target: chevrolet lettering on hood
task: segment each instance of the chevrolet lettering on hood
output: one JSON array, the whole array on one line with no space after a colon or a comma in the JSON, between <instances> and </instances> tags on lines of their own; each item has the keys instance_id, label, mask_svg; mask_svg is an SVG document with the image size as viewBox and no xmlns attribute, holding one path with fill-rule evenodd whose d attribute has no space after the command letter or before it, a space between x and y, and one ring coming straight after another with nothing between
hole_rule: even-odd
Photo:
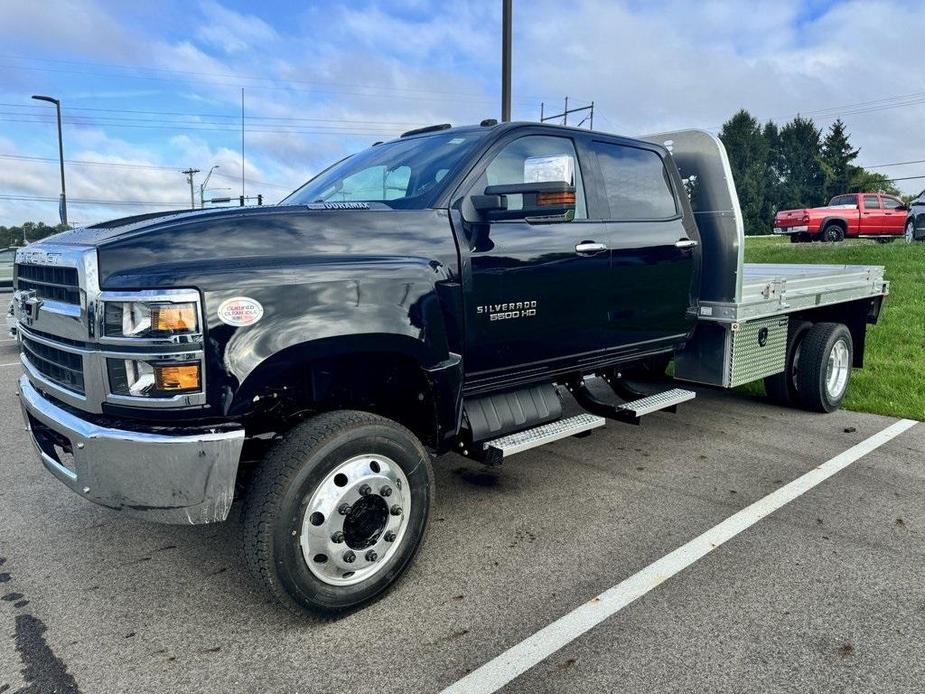
<instances>
[{"instance_id":1,"label":"chevrolet lettering on hood","mask_svg":"<svg viewBox=\"0 0 925 694\"><path fill-rule=\"evenodd\" d=\"M476 315L488 315L490 321L506 320L513 319L535 317L537 312L537 301L519 301L513 302L476 306Z\"/></svg>"}]
</instances>

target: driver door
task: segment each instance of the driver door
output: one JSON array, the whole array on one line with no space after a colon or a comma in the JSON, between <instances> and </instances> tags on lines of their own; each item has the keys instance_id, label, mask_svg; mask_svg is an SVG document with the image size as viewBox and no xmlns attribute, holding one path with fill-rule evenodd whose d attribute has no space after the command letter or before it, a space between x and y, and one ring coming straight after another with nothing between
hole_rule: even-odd
<instances>
[{"instance_id":1,"label":"driver door","mask_svg":"<svg viewBox=\"0 0 925 694\"><path fill-rule=\"evenodd\" d=\"M575 190L576 206L574 220L540 223L517 219L489 222L479 221L463 204L465 235L470 242L469 257L470 278L466 294L466 350L467 376L478 381L518 370L533 375L557 368L579 356L602 352L607 313L604 288L609 280L610 260L608 225L603 221L589 221L582 165L571 137L527 133L502 142L467 193L478 196L489 186L564 180L564 170ZM508 210L517 210L522 205L518 195L508 195Z\"/></svg>"}]
</instances>

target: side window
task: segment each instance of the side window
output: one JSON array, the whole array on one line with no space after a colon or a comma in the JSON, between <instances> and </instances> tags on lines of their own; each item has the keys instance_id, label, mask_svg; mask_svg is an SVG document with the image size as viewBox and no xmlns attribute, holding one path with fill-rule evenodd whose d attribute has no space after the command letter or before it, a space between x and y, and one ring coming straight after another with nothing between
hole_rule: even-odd
<instances>
[{"instance_id":1,"label":"side window","mask_svg":"<svg viewBox=\"0 0 925 694\"><path fill-rule=\"evenodd\" d=\"M873 195L864 195L864 208L868 210L876 210L880 209L879 201L877 196Z\"/></svg>"},{"instance_id":2,"label":"side window","mask_svg":"<svg viewBox=\"0 0 925 694\"><path fill-rule=\"evenodd\" d=\"M505 146L494 158L476 184L477 189L493 185L529 183L564 180L575 187L576 197L575 219L587 219L585 195L580 168L573 143L567 138L550 136L530 135L518 139ZM522 209L522 195L508 195L508 210Z\"/></svg>"},{"instance_id":3,"label":"side window","mask_svg":"<svg viewBox=\"0 0 925 694\"><path fill-rule=\"evenodd\" d=\"M832 198L829 204L830 207L834 207L841 206L855 208L857 207L856 195L843 195L841 196L836 196Z\"/></svg>"},{"instance_id":4,"label":"side window","mask_svg":"<svg viewBox=\"0 0 925 694\"><path fill-rule=\"evenodd\" d=\"M597 157L603 178L604 190L610 209L609 219L623 221L661 219L671 218L678 214L677 204L663 160L655 151L635 147L595 141L591 146Z\"/></svg>"},{"instance_id":5,"label":"side window","mask_svg":"<svg viewBox=\"0 0 925 694\"><path fill-rule=\"evenodd\" d=\"M882 199L884 209L891 210L896 210L903 207L903 203L899 200L891 197L883 196Z\"/></svg>"}]
</instances>

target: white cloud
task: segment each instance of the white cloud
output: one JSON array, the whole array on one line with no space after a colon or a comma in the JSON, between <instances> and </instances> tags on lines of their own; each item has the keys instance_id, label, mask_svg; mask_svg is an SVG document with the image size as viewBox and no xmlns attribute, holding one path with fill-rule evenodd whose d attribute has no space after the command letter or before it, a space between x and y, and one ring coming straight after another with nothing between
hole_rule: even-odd
<instances>
[{"instance_id":1,"label":"white cloud","mask_svg":"<svg viewBox=\"0 0 925 694\"><path fill-rule=\"evenodd\" d=\"M267 49L267 44L277 39L277 33L267 22L253 15L245 15L226 8L212 0L204 0L199 4L204 18L196 31L196 38L208 45L230 54L256 50L263 52Z\"/></svg>"},{"instance_id":2,"label":"white cloud","mask_svg":"<svg viewBox=\"0 0 925 694\"><path fill-rule=\"evenodd\" d=\"M239 13L211 0L192 6L197 21L185 28L186 5L162 5L174 11L147 9L142 21L119 4L107 10L92 0L54 0L29 4L0 0L0 40L18 40L34 47L34 57L58 57L133 65L151 80L113 84L107 77L70 89L71 74L47 73L72 102L82 94L125 109L119 94L152 99L151 91L165 92L163 110L232 114L228 128L159 138L160 131L67 126L66 157L198 167L221 164L219 181L235 188L240 165L236 128L241 84L247 87L247 177L292 189L331 160L416 126L437 122L472 123L499 113L500 11L498 3L458 2L436 5L419 0L388 3L316 4L281 23L267 12ZM920 61L912 48L920 43L916 22L907 20L921 7L909 0L849 1L827 7L827 2L719 0L663 0L655 2L583 0L567 3L540 0L514 4L514 116L526 120L538 119L540 99L557 109L566 94L573 104L595 100L595 126L626 135L685 127L717 127L739 108L746 107L759 119L787 120L798 112L814 116L823 128L841 113L866 165L925 158L914 137L925 114L925 103L873 111L837 107L913 92ZM68 168L70 195L183 200L189 195L182 176L174 171ZM54 166L38 164L0 175L0 190L33 190L56 195ZM25 93L37 72L0 74L0 89ZM36 208L1 204L0 222L20 222ZM925 173L924 166L883 170L897 176ZM17 139L20 150L2 142L2 151L37 154ZM56 206L49 204L40 217L52 222ZM264 187L251 192L284 193L284 188ZM100 218L125 210L97 208ZM925 188L923 181L909 181L906 190Z\"/></svg>"}]
</instances>

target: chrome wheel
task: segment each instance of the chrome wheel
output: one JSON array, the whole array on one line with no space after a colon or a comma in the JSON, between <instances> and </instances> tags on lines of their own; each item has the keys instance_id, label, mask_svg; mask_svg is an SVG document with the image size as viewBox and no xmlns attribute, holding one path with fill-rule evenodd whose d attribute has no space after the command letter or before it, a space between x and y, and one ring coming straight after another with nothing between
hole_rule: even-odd
<instances>
[{"instance_id":1,"label":"chrome wheel","mask_svg":"<svg viewBox=\"0 0 925 694\"><path fill-rule=\"evenodd\" d=\"M914 223L911 219L906 225L905 236L905 241L911 243L914 239Z\"/></svg>"},{"instance_id":2,"label":"chrome wheel","mask_svg":"<svg viewBox=\"0 0 925 694\"><path fill-rule=\"evenodd\" d=\"M352 458L335 467L314 491L305 510L300 537L300 544L304 560L312 573L323 582L338 586L352 585L370 578L386 566L400 545L406 530L411 501L410 487L406 475L394 461L383 455L363 454Z\"/></svg>"},{"instance_id":3,"label":"chrome wheel","mask_svg":"<svg viewBox=\"0 0 925 694\"><path fill-rule=\"evenodd\" d=\"M839 339L833 346L829 356L826 371L826 389L829 396L835 400L843 394L847 384L850 370L850 353L848 345L843 339Z\"/></svg>"}]
</instances>

